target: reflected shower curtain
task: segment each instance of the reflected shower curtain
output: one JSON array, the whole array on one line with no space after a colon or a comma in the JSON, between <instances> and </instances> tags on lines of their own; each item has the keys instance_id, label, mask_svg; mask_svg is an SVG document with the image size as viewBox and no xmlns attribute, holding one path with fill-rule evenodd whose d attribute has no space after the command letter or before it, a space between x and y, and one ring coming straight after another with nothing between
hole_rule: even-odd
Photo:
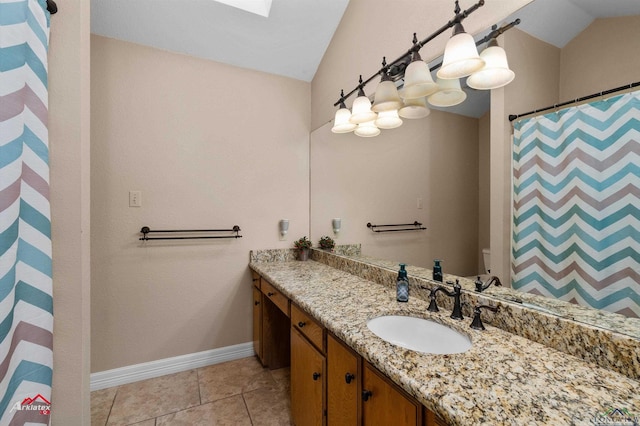
<instances>
[{"instance_id":1,"label":"reflected shower curtain","mask_svg":"<svg viewBox=\"0 0 640 426\"><path fill-rule=\"evenodd\" d=\"M52 371L53 316L52 311L52 278L49 200L47 58L49 31L49 13L44 0L0 0L0 425L49 424Z\"/></svg>"},{"instance_id":2,"label":"reflected shower curtain","mask_svg":"<svg viewBox=\"0 0 640 426\"><path fill-rule=\"evenodd\" d=\"M640 317L640 92L634 92L514 122L513 181L514 196L513 205L512 275L514 288L634 317Z\"/></svg>"}]
</instances>

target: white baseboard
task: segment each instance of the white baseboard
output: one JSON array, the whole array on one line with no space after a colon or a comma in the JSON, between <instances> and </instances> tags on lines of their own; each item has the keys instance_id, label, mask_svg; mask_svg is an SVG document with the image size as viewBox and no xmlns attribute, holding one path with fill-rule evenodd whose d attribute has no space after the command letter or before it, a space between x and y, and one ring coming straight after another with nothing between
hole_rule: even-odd
<instances>
[{"instance_id":1,"label":"white baseboard","mask_svg":"<svg viewBox=\"0 0 640 426\"><path fill-rule=\"evenodd\" d=\"M252 342L248 342L216 349L173 357L94 373L90 374L90 390L93 391L107 388L174 373L180 372L247 357L255 355Z\"/></svg>"}]
</instances>

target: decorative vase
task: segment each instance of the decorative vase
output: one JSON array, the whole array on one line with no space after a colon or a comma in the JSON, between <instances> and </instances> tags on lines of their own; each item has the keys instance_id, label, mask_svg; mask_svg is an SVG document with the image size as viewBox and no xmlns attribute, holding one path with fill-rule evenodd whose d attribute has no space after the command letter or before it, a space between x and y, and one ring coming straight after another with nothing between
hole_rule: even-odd
<instances>
[{"instance_id":1,"label":"decorative vase","mask_svg":"<svg viewBox=\"0 0 640 426\"><path fill-rule=\"evenodd\" d=\"M304 261L308 260L309 256L309 249L307 248L303 248L298 250L298 260L303 261Z\"/></svg>"}]
</instances>

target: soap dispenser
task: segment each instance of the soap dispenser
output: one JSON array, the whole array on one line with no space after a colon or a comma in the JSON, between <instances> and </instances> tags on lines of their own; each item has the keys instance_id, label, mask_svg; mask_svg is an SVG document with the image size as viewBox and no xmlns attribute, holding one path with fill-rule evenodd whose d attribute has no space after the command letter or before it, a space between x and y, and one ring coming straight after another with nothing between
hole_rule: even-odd
<instances>
[{"instance_id":1,"label":"soap dispenser","mask_svg":"<svg viewBox=\"0 0 640 426\"><path fill-rule=\"evenodd\" d=\"M407 277L407 273L405 269L406 264L400 264L400 269L398 273L397 284L397 301L402 302L408 302L409 294L409 283Z\"/></svg>"},{"instance_id":2,"label":"soap dispenser","mask_svg":"<svg viewBox=\"0 0 640 426\"><path fill-rule=\"evenodd\" d=\"M442 268L440 264L441 260L435 259L434 262L433 272L432 276L434 281L442 282L443 281L443 277Z\"/></svg>"}]
</instances>

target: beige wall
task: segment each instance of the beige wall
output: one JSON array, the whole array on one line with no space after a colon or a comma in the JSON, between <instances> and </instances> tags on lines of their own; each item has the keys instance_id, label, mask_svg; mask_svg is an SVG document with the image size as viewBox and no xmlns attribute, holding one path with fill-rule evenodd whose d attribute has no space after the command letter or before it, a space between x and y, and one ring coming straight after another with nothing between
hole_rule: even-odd
<instances>
[{"instance_id":1,"label":"beige wall","mask_svg":"<svg viewBox=\"0 0 640 426\"><path fill-rule=\"evenodd\" d=\"M290 247L293 240L279 241L278 222L283 217L291 220L291 238L309 234L309 144L310 84L92 35L92 272L92 368L94 372L251 341L251 282L247 259L251 249ZM157 229L196 229L241 227L243 238L200 241L163 241L139 243L139 229L144 225ZM142 207L128 207L128 190L142 190Z\"/></svg>"},{"instance_id":2,"label":"beige wall","mask_svg":"<svg viewBox=\"0 0 640 426\"><path fill-rule=\"evenodd\" d=\"M639 81L638 72L640 65L640 16L634 16L597 19L581 33L567 44L561 51L560 97L561 101L573 99Z\"/></svg>"},{"instance_id":3,"label":"beige wall","mask_svg":"<svg viewBox=\"0 0 640 426\"><path fill-rule=\"evenodd\" d=\"M53 257L54 349L52 406L52 425L57 426L82 426L90 424L89 382L90 344L90 258L89 241L90 235L89 188L90 158L89 154L90 126L89 106L90 54L89 24L90 20L90 6L88 1L80 0L57 1L61 12L51 17L51 33L49 55L49 122L51 205Z\"/></svg>"},{"instance_id":4,"label":"beige wall","mask_svg":"<svg viewBox=\"0 0 640 426\"><path fill-rule=\"evenodd\" d=\"M311 234L315 243L323 234L332 236L331 219L339 216L342 220L342 229L336 241L340 244L361 243L363 254L430 268L434 259L442 259L444 272L471 275L478 271L477 255L478 235L478 120L435 110L427 117L419 120L406 120L400 128L384 131L376 138L362 138L352 134L332 134L328 123L311 134ZM415 219L428 227L426 231L374 233L366 227L366 223L381 224L412 223ZM423 209L418 209L418 198L422 199Z\"/></svg>"},{"instance_id":5,"label":"beige wall","mask_svg":"<svg viewBox=\"0 0 640 426\"><path fill-rule=\"evenodd\" d=\"M477 251L479 272L484 272L485 267L481 249L490 248L490 167L490 111L478 120L478 135L479 139L478 150L478 242Z\"/></svg>"}]
</instances>

